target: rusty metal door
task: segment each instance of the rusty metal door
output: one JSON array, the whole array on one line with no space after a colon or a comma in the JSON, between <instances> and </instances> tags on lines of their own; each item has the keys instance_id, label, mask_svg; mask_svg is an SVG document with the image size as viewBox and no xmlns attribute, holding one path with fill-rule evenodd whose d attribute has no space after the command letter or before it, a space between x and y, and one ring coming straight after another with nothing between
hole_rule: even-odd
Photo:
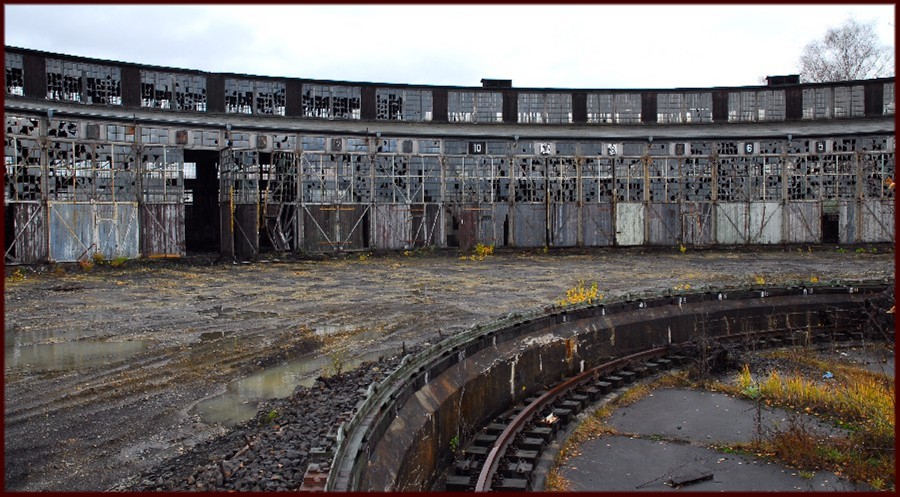
<instances>
[{"instance_id":1,"label":"rusty metal door","mask_svg":"<svg viewBox=\"0 0 900 497\"><path fill-rule=\"evenodd\" d=\"M50 260L64 262L74 262L100 252L107 259L119 257L133 258L139 256L138 213L138 206L136 202L95 203L91 204L63 202L48 202L49 218L48 234L50 251L49 256Z\"/></svg>"},{"instance_id":2,"label":"rusty metal door","mask_svg":"<svg viewBox=\"0 0 900 497\"><path fill-rule=\"evenodd\" d=\"M681 211L683 244L694 246L706 246L711 244L715 241L712 219L712 204L705 202L686 202L681 205Z\"/></svg>"},{"instance_id":3,"label":"rusty metal door","mask_svg":"<svg viewBox=\"0 0 900 497\"><path fill-rule=\"evenodd\" d=\"M748 243L748 204L743 202L722 202L714 204L716 219L716 243L723 245L736 245Z\"/></svg>"},{"instance_id":4,"label":"rusty metal door","mask_svg":"<svg viewBox=\"0 0 900 497\"><path fill-rule=\"evenodd\" d=\"M787 226L785 231L787 243L818 243L822 242L822 206L820 202L816 201L788 201L785 206L787 213ZM836 205L834 210L836 213L838 209Z\"/></svg>"},{"instance_id":5,"label":"rusty metal door","mask_svg":"<svg viewBox=\"0 0 900 497\"><path fill-rule=\"evenodd\" d=\"M683 221L681 217L681 208L680 204L673 202L651 202L647 204L647 214L649 226L649 233L646 235L649 245L668 246L675 246L682 238L682 227Z\"/></svg>"},{"instance_id":6,"label":"rusty metal door","mask_svg":"<svg viewBox=\"0 0 900 497\"><path fill-rule=\"evenodd\" d=\"M185 254L185 223L183 150L169 147L145 147L140 153L141 175L140 237L141 253L144 257L179 257ZM125 162L132 162L130 156Z\"/></svg>"},{"instance_id":7,"label":"rusty metal door","mask_svg":"<svg viewBox=\"0 0 900 497\"><path fill-rule=\"evenodd\" d=\"M609 246L613 245L615 238L615 227L613 221L613 207L610 202L586 204L582 206L583 226L583 242L585 246Z\"/></svg>"}]
</instances>

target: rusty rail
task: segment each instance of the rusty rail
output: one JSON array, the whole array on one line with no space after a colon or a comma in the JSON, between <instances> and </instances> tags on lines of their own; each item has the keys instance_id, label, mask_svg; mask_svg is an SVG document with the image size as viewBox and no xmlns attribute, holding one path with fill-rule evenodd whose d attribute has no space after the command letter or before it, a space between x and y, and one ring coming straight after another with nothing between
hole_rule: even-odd
<instances>
[{"instance_id":1,"label":"rusty rail","mask_svg":"<svg viewBox=\"0 0 900 497\"><path fill-rule=\"evenodd\" d=\"M489 453L480 473L475 488L476 492L490 490L490 483L497 470L498 466L508 447L518 433L538 410L551 403L563 393L572 389L603 372L616 369L632 362L652 357L664 355L669 347L658 347L627 356L605 363L583 372L565 381L558 384L527 406L517 415L513 419L500 435Z\"/></svg>"}]
</instances>

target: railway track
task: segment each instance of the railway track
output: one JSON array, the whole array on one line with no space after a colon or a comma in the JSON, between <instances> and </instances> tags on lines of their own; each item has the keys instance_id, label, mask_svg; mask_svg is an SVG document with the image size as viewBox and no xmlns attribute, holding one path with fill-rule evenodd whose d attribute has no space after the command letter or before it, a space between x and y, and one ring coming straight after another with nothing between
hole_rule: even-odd
<instances>
[{"instance_id":1,"label":"railway track","mask_svg":"<svg viewBox=\"0 0 900 497\"><path fill-rule=\"evenodd\" d=\"M608 362L565 380L549 389L537 393L494 419L482 428L481 432L473 437L454 462L449 474L443 483L446 491L539 491L543 488L534 488L539 459L558 433L565 430L578 414L603 400L605 396L647 377L688 364L690 359L684 356L671 353L667 347L652 349ZM739 342L747 349L755 350L803 344L805 337L789 329L734 335L726 341ZM845 342L863 340L862 333L847 327L834 331L829 337L816 337L812 343L821 343L830 340Z\"/></svg>"},{"instance_id":2,"label":"railway track","mask_svg":"<svg viewBox=\"0 0 900 497\"><path fill-rule=\"evenodd\" d=\"M687 359L667 346L648 349L608 361L570 377L545 390L539 391L484 424L455 451L457 455L434 487L454 491L535 491L535 470L544 451L557 434L581 412L624 386L653 374L684 364ZM512 337L500 326L485 325L481 330L473 330L468 337L442 344L416 358L407 358L406 367L372 390L373 395L360 405L352 420L341 428L332 464L325 466L329 480L322 490L353 490L355 476L353 463L361 458L384 431L384 418L395 415L403 401L446 368L434 365L458 355L460 361L482 348L482 342L495 344L499 336ZM606 304L602 315L640 310L654 307L711 301L751 299L818 294L840 294L873 293L885 290L883 282L853 286L843 285L754 289L734 289L684 295L628 297L619 302ZM855 341L864 339L859 317L828 325L813 332L778 320L761 330L717 336L713 340L752 350L806 344ZM721 319L708 326L728 326L728 319ZM566 322L566 316L556 316L557 322ZM506 322L506 330L520 325ZM526 321L531 322L538 316L529 316Z\"/></svg>"},{"instance_id":3,"label":"railway track","mask_svg":"<svg viewBox=\"0 0 900 497\"><path fill-rule=\"evenodd\" d=\"M448 477L445 486L448 491L517 491L540 490L532 487L538 458L558 431L564 429L577 414L609 393L655 373L685 364L688 360L685 356L671 354L667 348L656 348L602 364L558 384L551 389L526 399L524 404L513 408L488 424L463 452L463 457L454 463L452 476ZM725 342L741 342L745 349L755 350L785 346L808 345L813 343L861 341L864 334L853 326L834 327L829 333L811 336L785 328L727 336L718 340Z\"/></svg>"}]
</instances>

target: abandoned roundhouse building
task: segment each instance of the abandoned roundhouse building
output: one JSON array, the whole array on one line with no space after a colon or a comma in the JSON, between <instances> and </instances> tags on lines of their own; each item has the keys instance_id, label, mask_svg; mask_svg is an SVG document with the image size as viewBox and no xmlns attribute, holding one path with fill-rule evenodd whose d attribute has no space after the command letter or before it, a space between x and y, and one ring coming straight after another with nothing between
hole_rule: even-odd
<instances>
[{"instance_id":1,"label":"abandoned roundhouse building","mask_svg":"<svg viewBox=\"0 0 900 497\"><path fill-rule=\"evenodd\" d=\"M573 89L517 88L508 80L483 79L477 88L315 80L207 72L94 59L6 46L5 51L5 262L77 261L100 253L104 258L177 257L193 252L217 252L228 258L251 259L261 251L323 252L412 248L426 246L468 248L478 243L515 247L684 246L894 242L894 78L802 85L796 76L767 77L767 85L678 89Z\"/></svg>"}]
</instances>

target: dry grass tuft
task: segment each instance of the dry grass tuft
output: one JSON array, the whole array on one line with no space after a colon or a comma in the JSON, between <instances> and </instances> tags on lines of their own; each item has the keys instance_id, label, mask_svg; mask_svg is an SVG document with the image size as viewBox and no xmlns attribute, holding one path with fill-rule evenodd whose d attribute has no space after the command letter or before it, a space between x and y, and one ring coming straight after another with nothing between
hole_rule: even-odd
<instances>
[{"instance_id":1,"label":"dry grass tuft","mask_svg":"<svg viewBox=\"0 0 900 497\"><path fill-rule=\"evenodd\" d=\"M827 469L855 481L866 482L878 489L895 487L894 449L895 431L894 412L894 380L849 364L823 360L812 355L783 352L772 353L791 367L832 372L833 379L811 379L799 373L784 373L774 370L756 381L746 365L738 375L730 392L773 405L826 417L838 426L849 430L849 435L823 439L798 420L791 420L788 426L757 442L752 450L769 455L792 466L803 469Z\"/></svg>"}]
</instances>

